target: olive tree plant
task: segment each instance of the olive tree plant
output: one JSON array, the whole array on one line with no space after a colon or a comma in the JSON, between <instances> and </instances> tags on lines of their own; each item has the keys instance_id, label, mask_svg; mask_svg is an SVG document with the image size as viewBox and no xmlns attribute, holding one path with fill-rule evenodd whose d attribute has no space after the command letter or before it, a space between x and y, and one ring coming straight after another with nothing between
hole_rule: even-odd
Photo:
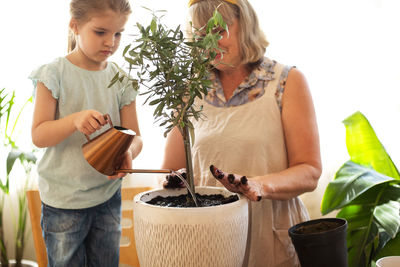
<instances>
[{"instance_id":1,"label":"olive tree plant","mask_svg":"<svg viewBox=\"0 0 400 267\"><path fill-rule=\"evenodd\" d=\"M111 85L126 78L130 79L134 88L139 89L140 85L144 91L140 93L147 96L145 103L155 107L153 116L160 126L166 128L165 135L176 126L183 137L186 160L186 174L190 189L195 192L191 154L191 144L194 140L193 126L189 118L200 119L202 107L193 106L196 98L201 98L207 94L207 88L212 84L208 77L211 67L211 63L215 58L217 54L223 52L218 46L218 42L221 37L219 31L223 30L228 31L227 26L219 12L216 10L205 26L198 29L192 28L192 37L188 40L179 26L174 29L170 29L161 23L160 19L154 12L150 25L144 26L138 23L137 27L140 33L123 51L123 57L129 65L128 76L122 72L118 73L112 80ZM132 74L136 75L133 79Z\"/></svg>"}]
</instances>

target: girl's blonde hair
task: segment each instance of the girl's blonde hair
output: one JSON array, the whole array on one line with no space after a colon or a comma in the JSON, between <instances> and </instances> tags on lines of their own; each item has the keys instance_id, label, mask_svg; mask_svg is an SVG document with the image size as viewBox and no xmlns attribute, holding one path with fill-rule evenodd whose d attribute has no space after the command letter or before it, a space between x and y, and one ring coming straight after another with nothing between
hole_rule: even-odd
<instances>
[{"instance_id":1,"label":"girl's blonde hair","mask_svg":"<svg viewBox=\"0 0 400 267\"><path fill-rule=\"evenodd\" d=\"M204 1L199 1L191 6L189 11L194 28L199 28L206 24L210 17L212 17L214 11L218 6L218 11L220 12L228 26L233 24L234 19L238 19L239 27L239 38L241 58L241 63L251 66L261 61L269 44L259 25L257 16L253 8L247 0L237 0L235 5L222 0L202 0Z\"/></svg>"},{"instance_id":2,"label":"girl's blonde hair","mask_svg":"<svg viewBox=\"0 0 400 267\"><path fill-rule=\"evenodd\" d=\"M84 23L90 20L91 16L95 13L103 12L110 9L115 12L122 14L128 14L132 13L130 5L129 0L71 0L70 5L70 12L71 18L73 18L80 23ZM68 46L68 52L70 52L74 49L76 45L76 41L74 32L69 27Z\"/></svg>"}]
</instances>

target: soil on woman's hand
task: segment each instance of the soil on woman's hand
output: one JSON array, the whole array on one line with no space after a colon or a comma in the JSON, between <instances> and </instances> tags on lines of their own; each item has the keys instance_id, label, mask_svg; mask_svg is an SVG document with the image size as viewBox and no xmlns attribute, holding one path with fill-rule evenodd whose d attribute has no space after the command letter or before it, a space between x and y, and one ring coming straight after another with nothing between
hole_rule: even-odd
<instances>
[{"instance_id":1,"label":"soil on woman's hand","mask_svg":"<svg viewBox=\"0 0 400 267\"><path fill-rule=\"evenodd\" d=\"M159 206L172 207L197 207L191 197L190 198L187 194L183 194L178 196L172 196L164 197L158 196L145 203ZM239 199L237 195L233 195L226 197L220 194L205 195L201 195L196 192L196 197L199 207L203 207L216 206L225 204L237 201Z\"/></svg>"},{"instance_id":2,"label":"soil on woman's hand","mask_svg":"<svg viewBox=\"0 0 400 267\"><path fill-rule=\"evenodd\" d=\"M334 229L342 225L342 224L338 222L328 221L323 221L313 224L303 225L297 228L294 232L294 233L299 234L304 234L321 233L329 231Z\"/></svg>"}]
</instances>

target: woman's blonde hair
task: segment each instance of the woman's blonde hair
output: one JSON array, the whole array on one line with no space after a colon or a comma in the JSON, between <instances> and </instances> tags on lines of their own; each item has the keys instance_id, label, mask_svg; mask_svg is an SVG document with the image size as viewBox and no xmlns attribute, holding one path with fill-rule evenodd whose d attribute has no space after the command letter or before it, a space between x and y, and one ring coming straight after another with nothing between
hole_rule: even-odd
<instances>
[{"instance_id":1,"label":"woman's blonde hair","mask_svg":"<svg viewBox=\"0 0 400 267\"><path fill-rule=\"evenodd\" d=\"M130 7L129 0L71 0L70 5L70 12L71 18L73 18L80 23L84 23L90 20L91 16L96 13L102 12L110 9L115 12L122 14L129 14L132 12ZM76 41L74 32L69 27L68 44L68 52L70 52L74 49L76 45Z\"/></svg>"},{"instance_id":2,"label":"woman's blonde hair","mask_svg":"<svg viewBox=\"0 0 400 267\"><path fill-rule=\"evenodd\" d=\"M228 26L233 23L234 19L238 19L239 27L239 38L241 59L241 63L251 65L260 62L265 54L266 48L269 44L264 34L260 28L257 16L253 8L247 0L237 0L235 5L222 0L202 0L192 5L189 11L194 28L199 28L205 25L217 7L219 12L220 12Z\"/></svg>"}]
</instances>

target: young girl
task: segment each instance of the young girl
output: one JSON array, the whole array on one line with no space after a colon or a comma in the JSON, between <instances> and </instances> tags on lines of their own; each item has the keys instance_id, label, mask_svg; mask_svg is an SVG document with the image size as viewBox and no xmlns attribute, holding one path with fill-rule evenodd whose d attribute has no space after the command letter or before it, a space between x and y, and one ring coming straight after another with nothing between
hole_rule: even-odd
<instances>
[{"instance_id":1,"label":"young girl","mask_svg":"<svg viewBox=\"0 0 400 267\"><path fill-rule=\"evenodd\" d=\"M128 0L72 0L70 6L71 18L69 26L73 36L69 44L69 54L37 69L30 76L34 83L36 92L32 131L32 139L35 146L47 148L38 166L39 178L39 188L42 201L42 227L50 266L118 266L119 256L121 201L120 191L122 174L107 177L99 173L85 161L81 148L86 141L85 135L95 136L108 129L104 114L109 114L114 125L119 125L133 130L137 134L130 148L121 161L121 168L131 168L132 160L140 153L142 146L136 113L135 100L137 93L128 83L115 83L111 88L107 87L118 70L115 65L107 61L108 57L115 53L119 45L122 32L131 10Z\"/></svg>"}]
</instances>

